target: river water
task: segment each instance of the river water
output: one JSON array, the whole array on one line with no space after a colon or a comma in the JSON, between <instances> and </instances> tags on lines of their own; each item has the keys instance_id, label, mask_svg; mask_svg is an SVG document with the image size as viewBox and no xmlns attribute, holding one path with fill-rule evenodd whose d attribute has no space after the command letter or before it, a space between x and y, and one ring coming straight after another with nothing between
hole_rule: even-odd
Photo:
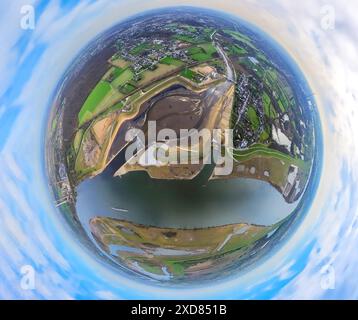
<instances>
[{"instance_id":1,"label":"river water","mask_svg":"<svg viewBox=\"0 0 358 320\"><path fill-rule=\"evenodd\" d=\"M262 225L272 225L287 217L296 207L298 203L288 204L279 192L266 182L250 179L240 179L208 181L209 169L204 169L195 180L187 181L159 180L151 179L146 172L131 172L121 177L113 177L110 173L106 172L92 179L88 179L80 184L77 190L78 194L77 201L77 214L88 232L89 221L92 217L99 216L112 217L150 226L181 228L201 228L238 223L246 223Z\"/></svg>"}]
</instances>

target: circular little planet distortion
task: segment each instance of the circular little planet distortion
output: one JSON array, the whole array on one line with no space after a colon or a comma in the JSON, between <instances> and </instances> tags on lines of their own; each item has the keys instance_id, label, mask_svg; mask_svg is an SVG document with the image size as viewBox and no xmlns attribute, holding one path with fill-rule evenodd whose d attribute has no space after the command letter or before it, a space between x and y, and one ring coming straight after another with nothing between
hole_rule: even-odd
<instances>
[{"instance_id":1,"label":"circular little planet distortion","mask_svg":"<svg viewBox=\"0 0 358 320\"><path fill-rule=\"evenodd\" d=\"M167 284L186 284L217 280L236 275L253 266L292 232L294 223L306 212L312 197L316 172L318 121L316 107L307 83L286 52L259 30L234 17L202 9L174 8L143 13L122 22L94 39L80 54L65 73L54 98L48 128L46 153L48 174L56 205L74 230L80 241L108 263L109 267L127 276Z\"/></svg>"}]
</instances>

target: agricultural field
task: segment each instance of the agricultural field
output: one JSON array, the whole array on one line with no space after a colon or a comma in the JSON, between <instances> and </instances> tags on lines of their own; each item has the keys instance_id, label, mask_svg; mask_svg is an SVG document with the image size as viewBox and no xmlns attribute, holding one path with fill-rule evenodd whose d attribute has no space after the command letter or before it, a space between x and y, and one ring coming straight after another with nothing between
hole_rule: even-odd
<instances>
[{"instance_id":1,"label":"agricultural field","mask_svg":"<svg viewBox=\"0 0 358 320\"><path fill-rule=\"evenodd\" d=\"M259 128L260 122L256 111L254 107L250 106L247 111L248 117L251 123L253 130L257 130Z\"/></svg>"},{"instance_id":2,"label":"agricultural field","mask_svg":"<svg viewBox=\"0 0 358 320\"><path fill-rule=\"evenodd\" d=\"M294 100L292 103L293 96L292 92L289 86L285 80L280 76L278 74L275 70L270 69L270 70L266 72L263 80L266 85L274 94L281 112L285 112L294 107Z\"/></svg>"},{"instance_id":3,"label":"agricultural field","mask_svg":"<svg viewBox=\"0 0 358 320\"><path fill-rule=\"evenodd\" d=\"M246 50L243 48L235 44L230 47L230 55L235 56L244 56L248 54L247 50Z\"/></svg>"},{"instance_id":4,"label":"agricultural field","mask_svg":"<svg viewBox=\"0 0 358 320\"><path fill-rule=\"evenodd\" d=\"M173 58L173 57L168 56L166 57L161 60L160 61L161 64L172 65L177 66L175 67L180 67L184 65L184 64L181 60Z\"/></svg>"},{"instance_id":5,"label":"agricultural field","mask_svg":"<svg viewBox=\"0 0 358 320\"><path fill-rule=\"evenodd\" d=\"M270 119L274 119L277 118L277 113L274 108L271 101L270 97L268 96L266 92L263 95L263 103L265 115Z\"/></svg>"},{"instance_id":6,"label":"agricultural field","mask_svg":"<svg viewBox=\"0 0 358 320\"><path fill-rule=\"evenodd\" d=\"M234 31L230 30L224 30L225 33L233 37L234 39L250 48L255 51L257 51L257 49L253 44L251 39L247 36L239 32Z\"/></svg>"},{"instance_id":7,"label":"agricultural field","mask_svg":"<svg viewBox=\"0 0 358 320\"><path fill-rule=\"evenodd\" d=\"M197 44L201 42L202 40L199 39L193 36L187 35L177 35L173 37L175 38L174 39L186 42L193 44Z\"/></svg>"},{"instance_id":8,"label":"agricultural field","mask_svg":"<svg viewBox=\"0 0 358 320\"><path fill-rule=\"evenodd\" d=\"M194 82L199 83L200 81L201 76L193 70L185 68L180 74L182 76Z\"/></svg>"},{"instance_id":9,"label":"agricultural field","mask_svg":"<svg viewBox=\"0 0 358 320\"><path fill-rule=\"evenodd\" d=\"M172 72L177 69L179 67L175 64L168 64L158 63L156 66L155 70L147 70L143 71L140 75L141 80L138 82L138 86L142 87L148 85L154 81Z\"/></svg>"},{"instance_id":10,"label":"agricultural field","mask_svg":"<svg viewBox=\"0 0 358 320\"><path fill-rule=\"evenodd\" d=\"M117 67L121 69L124 69L130 66L131 64L132 63L126 60L117 55L116 55L110 59L109 63L115 67Z\"/></svg>"},{"instance_id":11,"label":"agricultural field","mask_svg":"<svg viewBox=\"0 0 358 320\"><path fill-rule=\"evenodd\" d=\"M125 84L119 87L118 89L122 94L127 95L134 91L136 88L133 84L129 83L125 83Z\"/></svg>"},{"instance_id":12,"label":"agricultural field","mask_svg":"<svg viewBox=\"0 0 358 320\"><path fill-rule=\"evenodd\" d=\"M213 58L213 54L217 52L214 46L210 43L205 43L197 46L191 47L188 51L188 53L192 59L196 61L201 62L207 61Z\"/></svg>"},{"instance_id":13,"label":"agricultural field","mask_svg":"<svg viewBox=\"0 0 358 320\"><path fill-rule=\"evenodd\" d=\"M78 118L79 125L81 125L87 121L91 119L96 112L97 108L104 99L110 95L113 89L111 85L107 82L103 81L100 81L91 93L84 104L79 113Z\"/></svg>"},{"instance_id":14,"label":"agricultural field","mask_svg":"<svg viewBox=\"0 0 358 320\"><path fill-rule=\"evenodd\" d=\"M233 151L233 155L235 160L242 162L246 161L254 157L266 157L275 158L295 165L305 170L310 165L303 160L296 158L294 158L282 152L275 150L264 144L258 143L248 148L243 150L237 149Z\"/></svg>"},{"instance_id":15,"label":"agricultural field","mask_svg":"<svg viewBox=\"0 0 358 320\"><path fill-rule=\"evenodd\" d=\"M83 129L79 129L76 134L74 140L74 144L73 142L75 152L78 153L79 150L81 145L83 134L84 133Z\"/></svg>"},{"instance_id":16,"label":"agricultural field","mask_svg":"<svg viewBox=\"0 0 358 320\"><path fill-rule=\"evenodd\" d=\"M124 85L128 82L133 79L133 75L134 75L131 69L130 68L126 68L119 71L114 79L111 83L112 87L117 88Z\"/></svg>"},{"instance_id":17,"label":"agricultural field","mask_svg":"<svg viewBox=\"0 0 358 320\"><path fill-rule=\"evenodd\" d=\"M138 56L142 54L146 51L150 49L160 50L161 46L160 44L154 44L146 42L145 42L143 43L142 43L133 48L130 52L130 54L135 55L133 56Z\"/></svg>"}]
</instances>

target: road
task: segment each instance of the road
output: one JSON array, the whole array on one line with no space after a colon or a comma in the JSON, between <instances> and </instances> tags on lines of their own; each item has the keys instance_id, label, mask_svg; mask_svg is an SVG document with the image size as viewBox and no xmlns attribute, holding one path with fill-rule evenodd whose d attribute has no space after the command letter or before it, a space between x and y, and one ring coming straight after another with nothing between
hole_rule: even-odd
<instances>
[{"instance_id":1,"label":"road","mask_svg":"<svg viewBox=\"0 0 358 320\"><path fill-rule=\"evenodd\" d=\"M226 67L226 78L231 82L236 83L236 74L235 70L225 52L219 43L214 38L216 31L211 35L211 38L213 42L213 44L216 48L218 52L221 56L225 63Z\"/></svg>"}]
</instances>

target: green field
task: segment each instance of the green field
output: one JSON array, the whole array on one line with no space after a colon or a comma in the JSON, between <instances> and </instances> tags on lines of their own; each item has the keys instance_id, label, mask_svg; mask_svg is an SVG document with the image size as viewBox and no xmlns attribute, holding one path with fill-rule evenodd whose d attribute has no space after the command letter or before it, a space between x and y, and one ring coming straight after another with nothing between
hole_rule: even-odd
<instances>
[{"instance_id":1,"label":"green field","mask_svg":"<svg viewBox=\"0 0 358 320\"><path fill-rule=\"evenodd\" d=\"M152 46L148 43L144 43L137 45L135 48L130 51L130 54L135 55L139 55L145 51L146 50L150 48Z\"/></svg>"},{"instance_id":2,"label":"green field","mask_svg":"<svg viewBox=\"0 0 358 320\"><path fill-rule=\"evenodd\" d=\"M117 103L111 107L107 109L105 113L103 114L106 115L107 115L116 111L120 110L124 107L124 103L123 102L119 102Z\"/></svg>"},{"instance_id":3,"label":"green field","mask_svg":"<svg viewBox=\"0 0 358 320\"><path fill-rule=\"evenodd\" d=\"M266 145L262 144L256 144L245 150L239 150L237 149L233 150L234 159L241 162L246 161L258 156L268 157L272 157L295 165L299 167L303 170L309 170L310 164L309 163L297 158L294 158L286 154L271 148Z\"/></svg>"},{"instance_id":4,"label":"green field","mask_svg":"<svg viewBox=\"0 0 358 320\"><path fill-rule=\"evenodd\" d=\"M263 98L263 102L264 112L267 117L271 119L273 119L277 118L277 113L273 106L272 106L270 97L266 94L268 93L264 93L262 97Z\"/></svg>"},{"instance_id":5,"label":"green field","mask_svg":"<svg viewBox=\"0 0 358 320\"><path fill-rule=\"evenodd\" d=\"M231 46L230 50L230 54L235 55L233 56L238 55L245 55L249 53L245 50L245 49L238 46L239 45L234 45L232 46Z\"/></svg>"},{"instance_id":6,"label":"green field","mask_svg":"<svg viewBox=\"0 0 358 320\"><path fill-rule=\"evenodd\" d=\"M102 78L103 81L106 81L110 83L122 73L124 72L125 68L123 68L116 66L112 66L108 71Z\"/></svg>"},{"instance_id":7,"label":"green field","mask_svg":"<svg viewBox=\"0 0 358 320\"><path fill-rule=\"evenodd\" d=\"M263 53L262 54L261 52L257 54L256 58L262 61L271 66L272 64Z\"/></svg>"},{"instance_id":8,"label":"green field","mask_svg":"<svg viewBox=\"0 0 358 320\"><path fill-rule=\"evenodd\" d=\"M248 118L251 123L252 127L255 131L258 129L260 124L258 116L254 107L250 106L248 109L247 114Z\"/></svg>"},{"instance_id":9,"label":"green field","mask_svg":"<svg viewBox=\"0 0 358 320\"><path fill-rule=\"evenodd\" d=\"M81 145L83 134L84 133L83 129L79 129L81 130L78 130L75 136L73 144L74 148L76 153L78 153L78 151Z\"/></svg>"},{"instance_id":10,"label":"green field","mask_svg":"<svg viewBox=\"0 0 358 320\"><path fill-rule=\"evenodd\" d=\"M156 65L156 69L154 70L146 70L142 72L141 72L140 76L141 80L137 82L136 86L144 86L149 84L153 81L157 80L157 79L162 77L171 72L179 68L176 65L160 63Z\"/></svg>"},{"instance_id":11,"label":"green field","mask_svg":"<svg viewBox=\"0 0 358 320\"><path fill-rule=\"evenodd\" d=\"M194 47L190 47L192 48L188 49L188 52L192 59L199 62L203 62L211 59L213 54L216 52L216 48L210 43L205 43Z\"/></svg>"},{"instance_id":12,"label":"green field","mask_svg":"<svg viewBox=\"0 0 358 320\"><path fill-rule=\"evenodd\" d=\"M272 68L266 72L264 79L266 86L272 91L276 91L276 100L279 108L282 113L286 112L290 107L295 107L295 103L291 89L289 85L286 80L279 76L278 72Z\"/></svg>"},{"instance_id":13,"label":"green field","mask_svg":"<svg viewBox=\"0 0 358 320\"><path fill-rule=\"evenodd\" d=\"M136 89L136 87L129 83L127 83L125 84L119 88L119 91L124 94L127 95Z\"/></svg>"},{"instance_id":14,"label":"green field","mask_svg":"<svg viewBox=\"0 0 358 320\"><path fill-rule=\"evenodd\" d=\"M79 126L92 119L95 115L109 107L113 103L114 103L113 99L120 99L123 94L127 94L136 89L131 86L125 86L133 77L133 71L129 68L123 69L114 67L110 77L114 78L111 83L106 82L108 81L101 80L92 91L86 100L79 113L78 118Z\"/></svg>"},{"instance_id":15,"label":"green field","mask_svg":"<svg viewBox=\"0 0 358 320\"><path fill-rule=\"evenodd\" d=\"M130 51L130 54L135 55L135 56L140 55L144 52L149 49L156 49L158 50L162 48L162 45L158 44L154 44L145 42L138 45Z\"/></svg>"},{"instance_id":16,"label":"green field","mask_svg":"<svg viewBox=\"0 0 358 320\"><path fill-rule=\"evenodd\" d=\"M213 43L203 43L205 44L200 44L199 47L203 49L207 54L211 56L215 53L216 53L216 48L211 44Z\"/></svg>"},{"instance_id":17,"label":"green field","mask_svg":"<svg viewBox=\"0 0 358 320\"><path fill-rule=\"evenodd\" d=\"M125 69L123 69L111 83L114 88L118 88L118 87L122 86L132 79L134 75L131 69L129 68Z\"/></svg>"},{"instance_id":18,"label":"green field","mask_svg":"<svg viewBox=\"0 0 358 320\"><path fill-rule=\"evenodd\" d=\"M218 69L224 69L225 67L225 65L222 60L214 60L210 62L210 64Z\"/></svg>"},{"instance_id":19,"label":"green field","mask_svg":"<svg viewBox=\"0 0 358 320\"><path fill-rule=\"evenodd\" d=\"M168 268L171 272L172 273L177 276L181 276L184 275L185 270L185 266L179 261L180 262L173 260L175 261L173 261L169 259L164 259L164 263Z\"/></svg>"},{"instance_id":20,"label":"green field","mask_svg":"<svg viewBox=\"0 0 358 320\"><path fill-rule=\"evenodd\" d=\"M180 60L176 59L172 57L166 56L168 57L166 57L161 60L160 59L160 63L168 65L172 65L180 67L181 66L185 64Z\"/></svg>"},{"instance_id":21,"label":"green field","mask_svg":"<svg viewBox=\"0 0 358 320\"><path fill-rule=\"evenodd\" d=\"M180 75L192 81L197 82L198 82L198 78L200 77L199 74L190 69L187 69L187 68L181 72Z\"/></svg>"},{"instance_id":22,"label":"green field","mask_svg":"<svg viewBox=\"0 0 358 320\"><path fill-rule=\"evenodd\" d=\"M176 35L175 34L174 39L179 40L181 41L190 43L195 44L200 42L199 40L192 36L186 35Z\"/></svg>"},{"instance_id":23,"label":"green field","mask_svg":"<svg viewBox=\"0 0 358 320\"><path fill-rule=\"evenodd\" d=\"M114 70L113 70L111 75L114 79L121 75L125 70L125 69L117 67L114 67Z\"/></svg>"},{"instance_id":24,"label":"green field","mask_svg":"<svg viewBox=\"0 0 358 320\"><path fill-rule=\"evenodd\" d=\"M91 119L93 113L98 105L106 96L112 89L111 85L107 82L103 81L100 81L92 91L91 93L86 100L79 113L78 118L79 125L81 125L85 122Z\"/></svg>"},{"instance_id":25,"label":"green field","mask_svg":"<svg viewBox=\"0 0 358 320\"><path fill-rule=\"evenodd\" d=\"M120 69L124 69L131 65L131 62L124 60L121 56L117 56L117 54L110 59L111 63Z\"/></svg>"},{"instance_id":26,"label":"green field","mask_svg":"<svg viewBox=\"0 0 358 320\"><path fill-rule=\"evenodd\" d=\"M51 130L54 131L56 130L58 123L58 118L56 118L58 117L54 118L51 124Z\"/></svg>"},{"instance_id":27,"label":"green field","mask_svg":"<svg viewBox=\"0 0 358 320\"><path fill-rule=\"evenodd\" d=\"M203 49L197 46L192 46L194 47L190 47L188 50L188 54L191 55L197 54L199 53L203 53Z\"/></svg>"},{"instance_id":28,"label":"green field","mask_svg":"<svg viewBox=\"0 0 358 320\"><path fill-rule=\"evenodd\" d=\"M260 138L260 142L264 142L268 140L270 137L270 136L267 130L265 130L261 133Z\"/></svg>"},{"instance_id":29,"label":"green field","mask_svg":"<svg viewBox=\"0 0 358 320\"><path fill-rule=\"evenodd\" d=\"M208 60L212 57L211 56L205 53L197 53L199 54L195 54L191 56L192 59L199 62L203 62Z\"/></svg>"},{"instance_id":30,"label":"green field","mask_svg":"<svg viewBox=\"0 0 358 320\"><path fill-rule=\"evenodd\" d=\"M282 100L278 100L278 104L282 113L283 113L287 110L286 109L283 103L282 104Z\"/></svg>"},{"instance_id":31,"label":"green field","mask_svg":"<svg viewBox=\"0 0 358 320\"><path fill-rule=\"evenodd\" d=\"M237 32L230 30L224 30L225 33L231 36L238 41L246 45L256 51L257 49L252 43L251 39L245 35L239 32Z\"/></svg>"}]
</instances>

